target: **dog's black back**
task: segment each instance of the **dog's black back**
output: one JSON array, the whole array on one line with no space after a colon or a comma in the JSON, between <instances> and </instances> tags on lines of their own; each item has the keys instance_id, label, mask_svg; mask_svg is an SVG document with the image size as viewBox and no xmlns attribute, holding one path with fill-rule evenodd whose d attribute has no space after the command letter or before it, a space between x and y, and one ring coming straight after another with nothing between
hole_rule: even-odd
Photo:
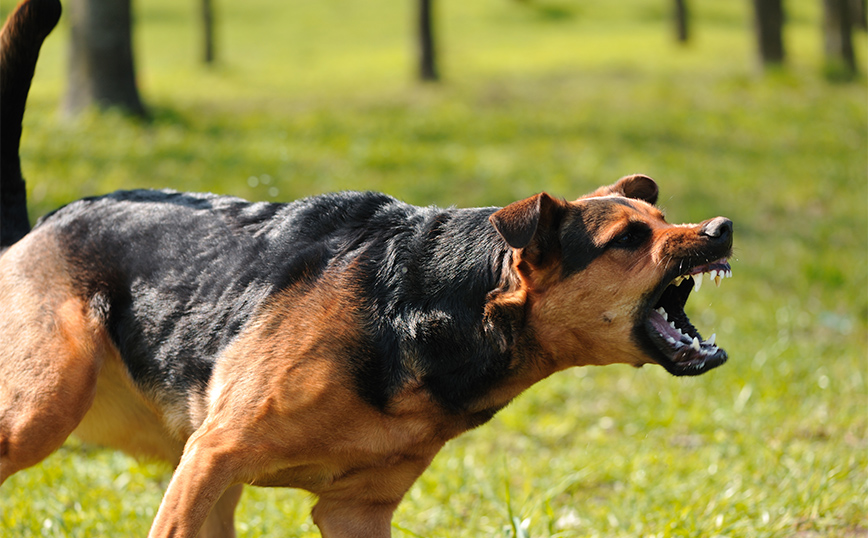
<instances>
[{"instance_id":1,"label":"dog's black back","mask_svg":"<svg viewBox=\"0 0 868 538\"><path fill-rule=\"evenodd\" d=\"M497 286L508 248L487 221L496 208L462 209L418 208L378 193L347 192L313 197L285 204L247 202L234 197L136 189L77 201L41 219L34 232L49 232L56 237L83 297L95 307L136 383L157 397L173 399L206 387L216 358L277 294L288 288L314 287L325 273L338 274L355 290L369 316L365 325L367 344L358 348L350 364L359 390L369 402L383 409L409 378L421 378L443 405L459 411L480 389L476 376L497 380L496 370L505 369L510 359L492 351L491 337L473 328L480 327L487 294ZM459 370L473 356L465 378ZM478 249L480 240L490 247Z\"/></svg>"}]
</instances>

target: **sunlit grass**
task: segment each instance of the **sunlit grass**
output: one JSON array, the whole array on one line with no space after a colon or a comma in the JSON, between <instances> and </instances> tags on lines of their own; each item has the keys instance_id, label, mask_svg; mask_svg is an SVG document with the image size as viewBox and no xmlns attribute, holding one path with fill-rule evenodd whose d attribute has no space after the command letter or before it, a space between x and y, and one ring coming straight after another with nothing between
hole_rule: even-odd
<instances>
[{"instance_id":1,"label":"sunlit grass","mask_svg":"<svg viewBox=\"0 0 868 538\"><path fill-rule=\"evenodd\" d=\"M120 188L147 187L222 192L254 199L281 200L338 189L379 189L414 203L464 206L503 204L542 190L573 198L623 174L642 171L659 179L663 207L670 222L697 221L721 214L736 221L735 279L704 288L690 300L689 313L704 335L715 332L732 357L727 365L696 379L675 379L658 368L584 368L561 373L529 390L487 425L451 442L408 494L396 514L394 536L506 536L524 527L530 536L848 537L868 534L868 170L866 83L830 84L822 78L818 2L788 2L788 68L761 76L753 55L748 2L696 1L695 41L684 49L673 44L663 2L450 2L440 4L445 84L432 88L413 83L409 2L220 3L222 60L212 71L198 65L192 7L157 1L137 4L142 91L154 120L140 123L113 113L63 121L56 112L63 87L63 27L46 45L25 124L22 156L34 217L75 198ZM145 535L168 479L165 469L71 441L43 464L12 477L0 492L0 529L15 535L82 536ZM308 515L313 500L304 492L247 488L237 516L242 536L317 536ZM865 60L865 37L860 33L857 45Z\"/></svg>"}]
</instances>

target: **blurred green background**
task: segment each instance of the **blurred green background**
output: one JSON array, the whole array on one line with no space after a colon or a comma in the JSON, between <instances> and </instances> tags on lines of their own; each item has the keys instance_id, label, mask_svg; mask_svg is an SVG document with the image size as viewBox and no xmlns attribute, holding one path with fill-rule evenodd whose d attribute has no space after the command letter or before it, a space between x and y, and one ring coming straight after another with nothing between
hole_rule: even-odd
<instances>
[{"instance_id":1,"label":"blurred green background","mask_svg":"<svg viewBox=\"0 0 868 538\"><path fill-rule=\"evenodd\" d=\"M135 3L135 47L140 92L153 117L149 122L94 110L70 120L58 112L64 90L68 30L65 19L43 47L25 120L21 154L33 218L74 199L122 188L146 187L226 193L257 200L284 200L339 189L380 190L419 205L502 205L543 190L571 199L628 173L643 172L659 180L662 206L671 222L694 222L722 214L735 220L734 279L694 294L687 309L702 334L715 333L732 358L726 365L696 379L672 378L660 368L590 367L563 372L529 390L487 425L450 443L410 492L395 516L394 536L589 536L868 537L868 89L863 75L843 83L824 77L821 1L787 0L786 61L780 68L762 70L757 58L750 1L692 0L691 39L686 46L675 42L670 3L662 0L583 1L577 0L442 0L435 4L442 82L426 85L415 81L413 2L328 0L317 2L217 1L217 65L201 64L197 4L170 0L140 0ZM145 536L170 475L164 467L71 441L40 465L15 475L0 490L0 534L12 536ZM238 511L241 536L317 536L308 514L313 502L305 492L248 488ZM857 32L855 44L862 74L868 54L864 32Z\"/></svg>"}]
</instances>

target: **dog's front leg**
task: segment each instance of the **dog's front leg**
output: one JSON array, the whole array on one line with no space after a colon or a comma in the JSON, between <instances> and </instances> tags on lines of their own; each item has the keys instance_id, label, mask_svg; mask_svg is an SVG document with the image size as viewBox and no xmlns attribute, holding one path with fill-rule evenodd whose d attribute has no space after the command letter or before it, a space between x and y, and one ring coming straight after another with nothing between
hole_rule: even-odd
<instances>
[{"instance_id":1,"label":"dog's front leg","mask_svg":"<svg viewBox=\"0 0 868 538\"><path fill-rule=\"evenodd\" d=\"M324 538L387 538L391 536L391 520L394 511L409 488L427 467L442 444L433 444L413 454L395 455L382 464L365 468L357 468L347 472L319 494L319 499L311 513Z\"/></svg>"},{"instance_id":2,"label":"dog's front leg","mask_svg":"<svg viewBox=\"0 0 868 538\"><path fill-rule=\"evenodd\" d=\"M240 495L239 477L245 460L243 453L232 449L233 444L226 442L218 432L200 430L191 437L186 446L180 462L173 475L150 531L149 538L195 538L218 501L230 503L232 511ZM220 528L216 536L234 536L234 529Z\"/></svg>"},{"instance_id":3,"label":"dog's front leg","mask_svg":"<svg viewBox=\"0 0 868 538\"><path fill-rule=\"evenodd\" d=\"M312 513L313 518L320 530L323 538L389 538L391 534L391 524L392 514L401 500L384 503L367 502L363 499L354 499L321 497Z\"/></svg>"},{"instance_id":4,"label":"dog's front leg","mask_svg":"<svg viewBox=\"0 0 868 538\"><path fill-rule=\"evenodd\" d=\"M243 492L244 485L239 483L229 487L223 494L216 503L201 529L199 533L199 538L236 538L234 523L234 513L237 505Z\"/></svg>"}]
</instances>

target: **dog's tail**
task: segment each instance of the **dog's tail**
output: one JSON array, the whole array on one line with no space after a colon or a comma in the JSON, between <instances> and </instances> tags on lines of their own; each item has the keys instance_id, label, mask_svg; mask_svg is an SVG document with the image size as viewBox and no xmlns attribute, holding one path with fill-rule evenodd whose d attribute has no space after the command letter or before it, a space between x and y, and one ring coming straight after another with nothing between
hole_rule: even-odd
<instances>
[{"instance_id":1,"label":"dog's tail","mask_svg":"<svg viewBox=\"0 0 868 538\"><path fill-rule=\"evenodd\" d=\"M0 248L9 246L24 236L30 229L27 212L25 183L22 174L19 156L19 148L24 110L41 44L58 22L61 12L60 0L23 0L9 17L0 32L0 113Z\"/></svg>"}]
</instances>

